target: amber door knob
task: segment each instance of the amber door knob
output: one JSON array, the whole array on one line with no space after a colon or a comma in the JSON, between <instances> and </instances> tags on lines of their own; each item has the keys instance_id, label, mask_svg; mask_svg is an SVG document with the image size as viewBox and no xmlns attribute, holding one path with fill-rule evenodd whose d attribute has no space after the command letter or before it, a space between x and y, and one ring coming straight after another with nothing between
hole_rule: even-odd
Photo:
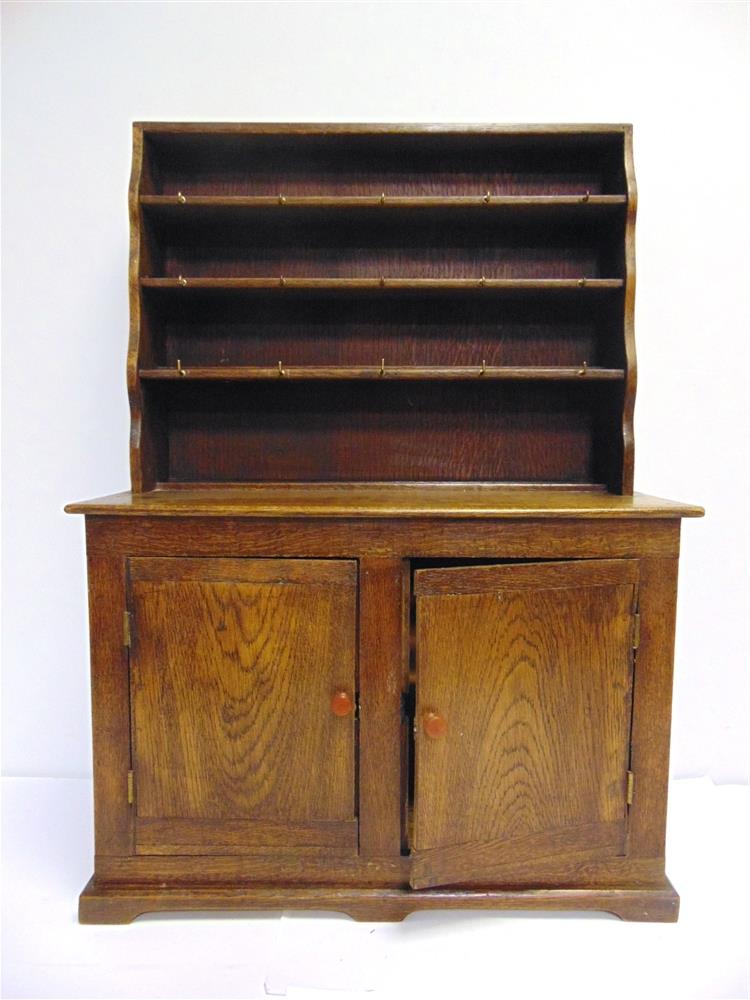
<instances>
[{"instance_id":1,"label":"amber door knob","mask_svg":"<svg viewBox=\"0 0 750 1000\"><path fill-rule=\"evenodd\" d=\"M345 690L339 690L332 695L331 704L331 710L336 716L343 717L349 715L353 709L353 702L351 697Z\"/></svg>"},{"instance_id":2,"label":"amber door knob","mask_svg":"<svg viewBox=\"0 0 750 1000\"><path fill-rule=\"evenodd\" d=\"M447 730L447 722L445 718L436 712L429 711L424 714L423 721L423 727L426 735L432 738L439 738L444 736Z\"/></svg>"}]
</instances>

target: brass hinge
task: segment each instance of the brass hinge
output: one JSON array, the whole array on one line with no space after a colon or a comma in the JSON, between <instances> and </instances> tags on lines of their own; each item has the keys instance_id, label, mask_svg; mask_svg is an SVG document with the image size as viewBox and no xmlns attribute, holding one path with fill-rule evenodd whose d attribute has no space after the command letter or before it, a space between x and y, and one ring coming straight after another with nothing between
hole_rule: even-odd
<instances>
[{"instance_id":1,"label":"brass hinge","mask_svg":"<svg viewBox=\"0 0 750 1000\"><path fill-rule=\"evenodd\" d=\"M132 637L132 614L128 611L123 612L123 645L127 647L131 647Z\"/></svg>"},{"instance_id":2,"label":"brass hinge","mask_svg":"<svg viewBox=\"0 0 750 1000\"><path fill-rule=\"evenodd\" d=\"M132 769L127 772L127 800L129 805L133 805L135 796L134 791L134 773Z\"/></svg>"},{"instance_id":3,"label":"brass hinge","mask_svg":"<svg viewBox=\"0 0 750 1000\"><path fill-rule=\"evenodd\" d=\"M632 648L636 650L639 648L640 642L641 621L640 617L640 613L636 612L633 616L633 631Z\"/></svg>"},{"instance_id":4,"label":"brass hinge","mask_svg":"<svg viewBox=\"0 0 750 1000\"><path fill-rule=\"evenodd\" d=\"M627 773L626 796L626 803L629 807L633 803L634 791L634 773L628 769Z\"/></svg>"}]
</instances>

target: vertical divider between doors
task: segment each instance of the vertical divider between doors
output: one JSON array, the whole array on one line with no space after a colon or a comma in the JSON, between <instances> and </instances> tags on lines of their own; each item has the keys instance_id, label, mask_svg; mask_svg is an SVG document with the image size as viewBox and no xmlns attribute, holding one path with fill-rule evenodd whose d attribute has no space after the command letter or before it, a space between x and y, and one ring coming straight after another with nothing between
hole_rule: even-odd
<instances>
[{"instance_id":1,"label":"vertical divider between doors","mask_svg":"<svg viewBox=\"0 0 750 1000\"><path fill-rule=\"evenodd\" d=\"M401 698L405 686L408 667L408 636L404 627L405 604L408 600L408 562L398 558L367 558L360 559L359 570L359 830L360 855L367 857L399 857L401 852L402 826Z\"/></svg>"}]
</instances>

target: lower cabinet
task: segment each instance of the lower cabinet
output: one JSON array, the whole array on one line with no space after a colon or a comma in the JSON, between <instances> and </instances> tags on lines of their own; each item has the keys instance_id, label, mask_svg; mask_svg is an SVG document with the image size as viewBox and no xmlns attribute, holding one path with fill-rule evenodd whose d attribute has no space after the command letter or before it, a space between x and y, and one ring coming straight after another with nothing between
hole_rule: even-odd
<instances>
[{"instance_id":1,"label":"lower cabinet","mask_svg":"<svg viewBox=\"0 0 750 1000\"><path fill-rule=\"evenodd\" d=\"M663 855L676 555L640 558L629 540L600 544L607 557L561 558L477 557L481 534L466 559L425 555L336 557L267 555L269 546L293 552L295 533L283 544L258 532L238 548L262 554L227 555L232 540L195 544L198 554L180 555L175 534L150 547L148 532L120 528L119 554L110 535L97 547L95 525L90 540L97 856L95 876L81 898L82 921L123 921L151 909L312 907L342 910L367 919L397 919L420 907L465 906L595 908L635 919L676 919L678 898L665 878ZM640 662L640 632L648 634L646 657Z\"/></svg>"}]
</instances>

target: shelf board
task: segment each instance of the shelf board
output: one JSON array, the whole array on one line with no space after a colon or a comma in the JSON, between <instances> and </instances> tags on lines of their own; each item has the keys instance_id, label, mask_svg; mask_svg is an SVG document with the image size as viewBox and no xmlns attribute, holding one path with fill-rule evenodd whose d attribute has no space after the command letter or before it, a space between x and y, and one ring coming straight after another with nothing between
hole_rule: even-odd
<instances>
[{"instance_id":1,"label":"shelf board","mask_svg":"<svg viewBox=\"0 0 750 1000\"><path fill-rule=\"evenodd\" d=\"M416 196L390 195L383 193L362 196L296 195L226 196L180 194L140 196L140 203L144 208L151 209L190 213L191 209L220 209L307 208L397 208L401 209L438 208L493 208L507 210L525 210L565 208L615 208L627 205L627 196L623 194L609 194L539 195L507 196L484 192L474 195Z\"/></svg>"},{"instance_id":2,"label":"shelf board","mask_svg":"<svg viewBox=\"0 0 750 1000\"><path fill-rule=\"evenodd\" d=\"M622 289L624 282L620 278L490 278L474 277L452 278L334 277L193 277L188 275L176 277L141 277L140 282L143 288L187 290L197 290L308 289L341 290L381 289L418 290L451 290L538 291L572 290L589 291Z\"/></svg>"},{"instance_id":3,"label":"shelf board","mask_svg":"<svg viewBox=\"0 0 750 1000\"><path fill-rule=\"evenodd\" d=\"M280 379L299 380L441 380L450 381L479 379L484 380L585 381L623 381L625 370L617 368L585 367L493 366L419 366L385 365L381 371L381 366L290 366L282 365L281 369L267 366L225 366L140 369L141 379L157 381L250 381Z\"/></svg>"}]
</instances>

